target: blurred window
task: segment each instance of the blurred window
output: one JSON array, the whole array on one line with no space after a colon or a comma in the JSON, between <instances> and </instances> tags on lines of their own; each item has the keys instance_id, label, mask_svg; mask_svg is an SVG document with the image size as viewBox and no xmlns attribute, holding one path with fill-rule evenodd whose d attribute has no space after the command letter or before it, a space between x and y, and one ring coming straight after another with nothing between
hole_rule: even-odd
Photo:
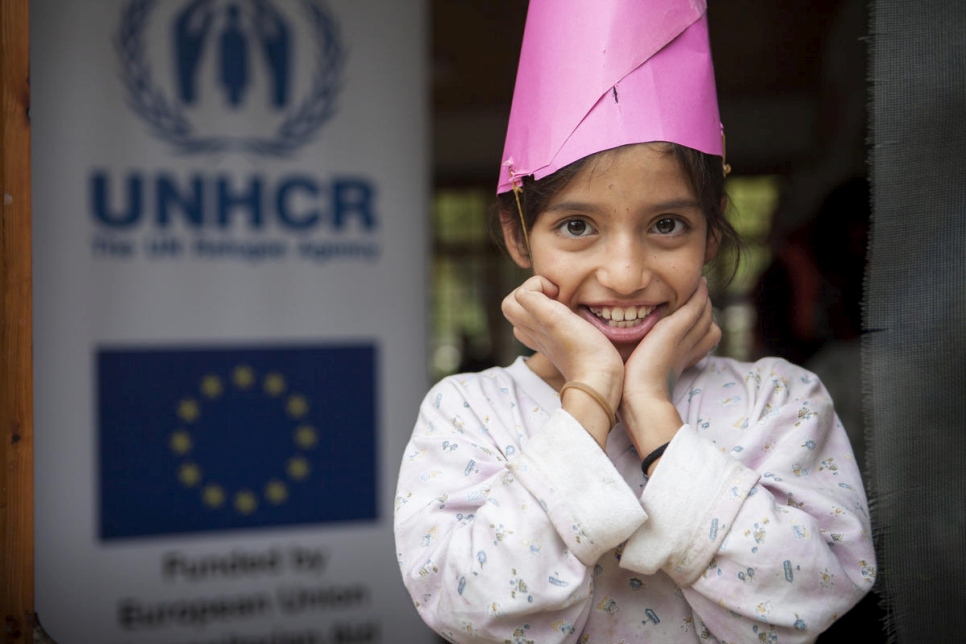
<instances>
[{"instance_id":1,"label":"blurred window","mask_svg":"<svg viewBox=\"0 0 966 644\"><path fill-rule=\"evenodd\" d=\"M491 237L487 217L489 209L496 201L491 187L438 188L434 197L431 281L431 328L429 373L433 379L461 371L475 371L492 366L508 364L524 348L517 343L500 310L501 299L525 276L501 250Z\"/></svg>"},{"instance_id":2,"label":"blurred window","mask_svg":"<svg viewBox=\"0 0 966 644\"><path fill-rule=\"evenodd\" d=\"M717 318L724 334L717 353L742 360L754 359L754 332L756 323L755 288L762 274L772 260L769 242L773 218L782 188L782 178L776 175L758 176L732 176L727 180L726 189L730 202L728 213L729 220L746 243L746 252L742 254L734 280L725 288L717 288L713 294L713 300L719 313ZM718 263L712 273L720 278L726 263Z\"/></svg>"}]
</instances>

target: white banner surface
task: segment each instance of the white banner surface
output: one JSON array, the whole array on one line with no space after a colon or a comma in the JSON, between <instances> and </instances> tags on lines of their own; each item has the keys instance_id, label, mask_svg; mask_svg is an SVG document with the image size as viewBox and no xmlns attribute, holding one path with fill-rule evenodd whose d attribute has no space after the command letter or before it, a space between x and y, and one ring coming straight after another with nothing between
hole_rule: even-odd
<instances>
[{"instance_id":1,"label":"white banner surface","mask_svg":"<svg viewBox=\"0 0 966 644\"><path fill-rule=\"evenodd\" d=\"M399 460L426 386L424 356L427 186L426 7L424 0L35 0L31 1L36 429L36 606L44 628L60 643L266 643L433 642L402 586L392 544L393 495Z\"/></svg>"}]
</instances>

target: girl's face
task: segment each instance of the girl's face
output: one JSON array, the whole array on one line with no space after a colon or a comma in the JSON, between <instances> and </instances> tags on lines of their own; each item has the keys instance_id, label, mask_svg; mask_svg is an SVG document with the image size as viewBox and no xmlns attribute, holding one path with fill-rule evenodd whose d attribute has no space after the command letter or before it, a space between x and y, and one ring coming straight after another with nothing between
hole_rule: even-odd
<instances>
[{"instance_id":1,"label":"girl's face","mask_svg":"<svg viewBox=\"0 0 966 644\"><path fill-rule=\"evenodd\" d=\"M717 247L709 238L706 219L685 173L665 143L629 145L609 151L590 162L539 213L529 234L533 271L559 286L558 300L596 327L614 344L625 362L636 346L661 318L668 316L684 304L697 289L704 264L712 258ZM525 268L532 264L514 241L513 231L505 227L507 245L515 261Z\"/></svg>"}]
</instances>

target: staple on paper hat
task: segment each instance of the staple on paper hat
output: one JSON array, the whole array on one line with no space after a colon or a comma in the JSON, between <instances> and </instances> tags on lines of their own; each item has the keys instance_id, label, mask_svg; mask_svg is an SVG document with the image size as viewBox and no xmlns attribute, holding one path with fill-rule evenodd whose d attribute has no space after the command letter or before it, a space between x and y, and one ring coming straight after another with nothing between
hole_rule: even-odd
<instances>
[{"instance_id":1,"label":"staple on paper hat","mask_svg":"<svg viewBox=\"0 0 966 644\"><path fill-rule=\"evenodd\" d=\"M632 143L668 141L715 155L722 155L722 128L719 115L704 0L530 0L497 192L506 192L525 175L540 179L573 162L594 153Z\"/></svg>"}]
</instances>

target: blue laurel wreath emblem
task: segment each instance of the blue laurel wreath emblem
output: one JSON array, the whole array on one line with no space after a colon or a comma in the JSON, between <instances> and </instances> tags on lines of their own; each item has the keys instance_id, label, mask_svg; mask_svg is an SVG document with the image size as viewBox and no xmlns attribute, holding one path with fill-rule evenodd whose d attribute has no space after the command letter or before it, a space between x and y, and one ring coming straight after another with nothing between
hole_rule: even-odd
<instances>
[{"instance_id":1,"label":"blue laurel wreath emblem","mask_svg":"<svg viewBox=\"0 0 966 644\"><path fill-rule=\"evenodd\" d=\"M159 0L132 0L123 10L115 47L121 63L120 76L126 90L128 106L148 124L152 134L168 143L179 152L184 154L242 152L268 156L285 157L314 139L320 128L336 113L336 100L342 85L342 75L346 57L336 22L321 0L301 0L301 4L310 21L316 41L315 62L317 67L310 90L299 104L288 112L271 137L241 136L207 136L200 133L185 115L177 101L171 100L153 83L150 65L145 54L144 31L151 13Z\"/></svg>"}]
</instances>

